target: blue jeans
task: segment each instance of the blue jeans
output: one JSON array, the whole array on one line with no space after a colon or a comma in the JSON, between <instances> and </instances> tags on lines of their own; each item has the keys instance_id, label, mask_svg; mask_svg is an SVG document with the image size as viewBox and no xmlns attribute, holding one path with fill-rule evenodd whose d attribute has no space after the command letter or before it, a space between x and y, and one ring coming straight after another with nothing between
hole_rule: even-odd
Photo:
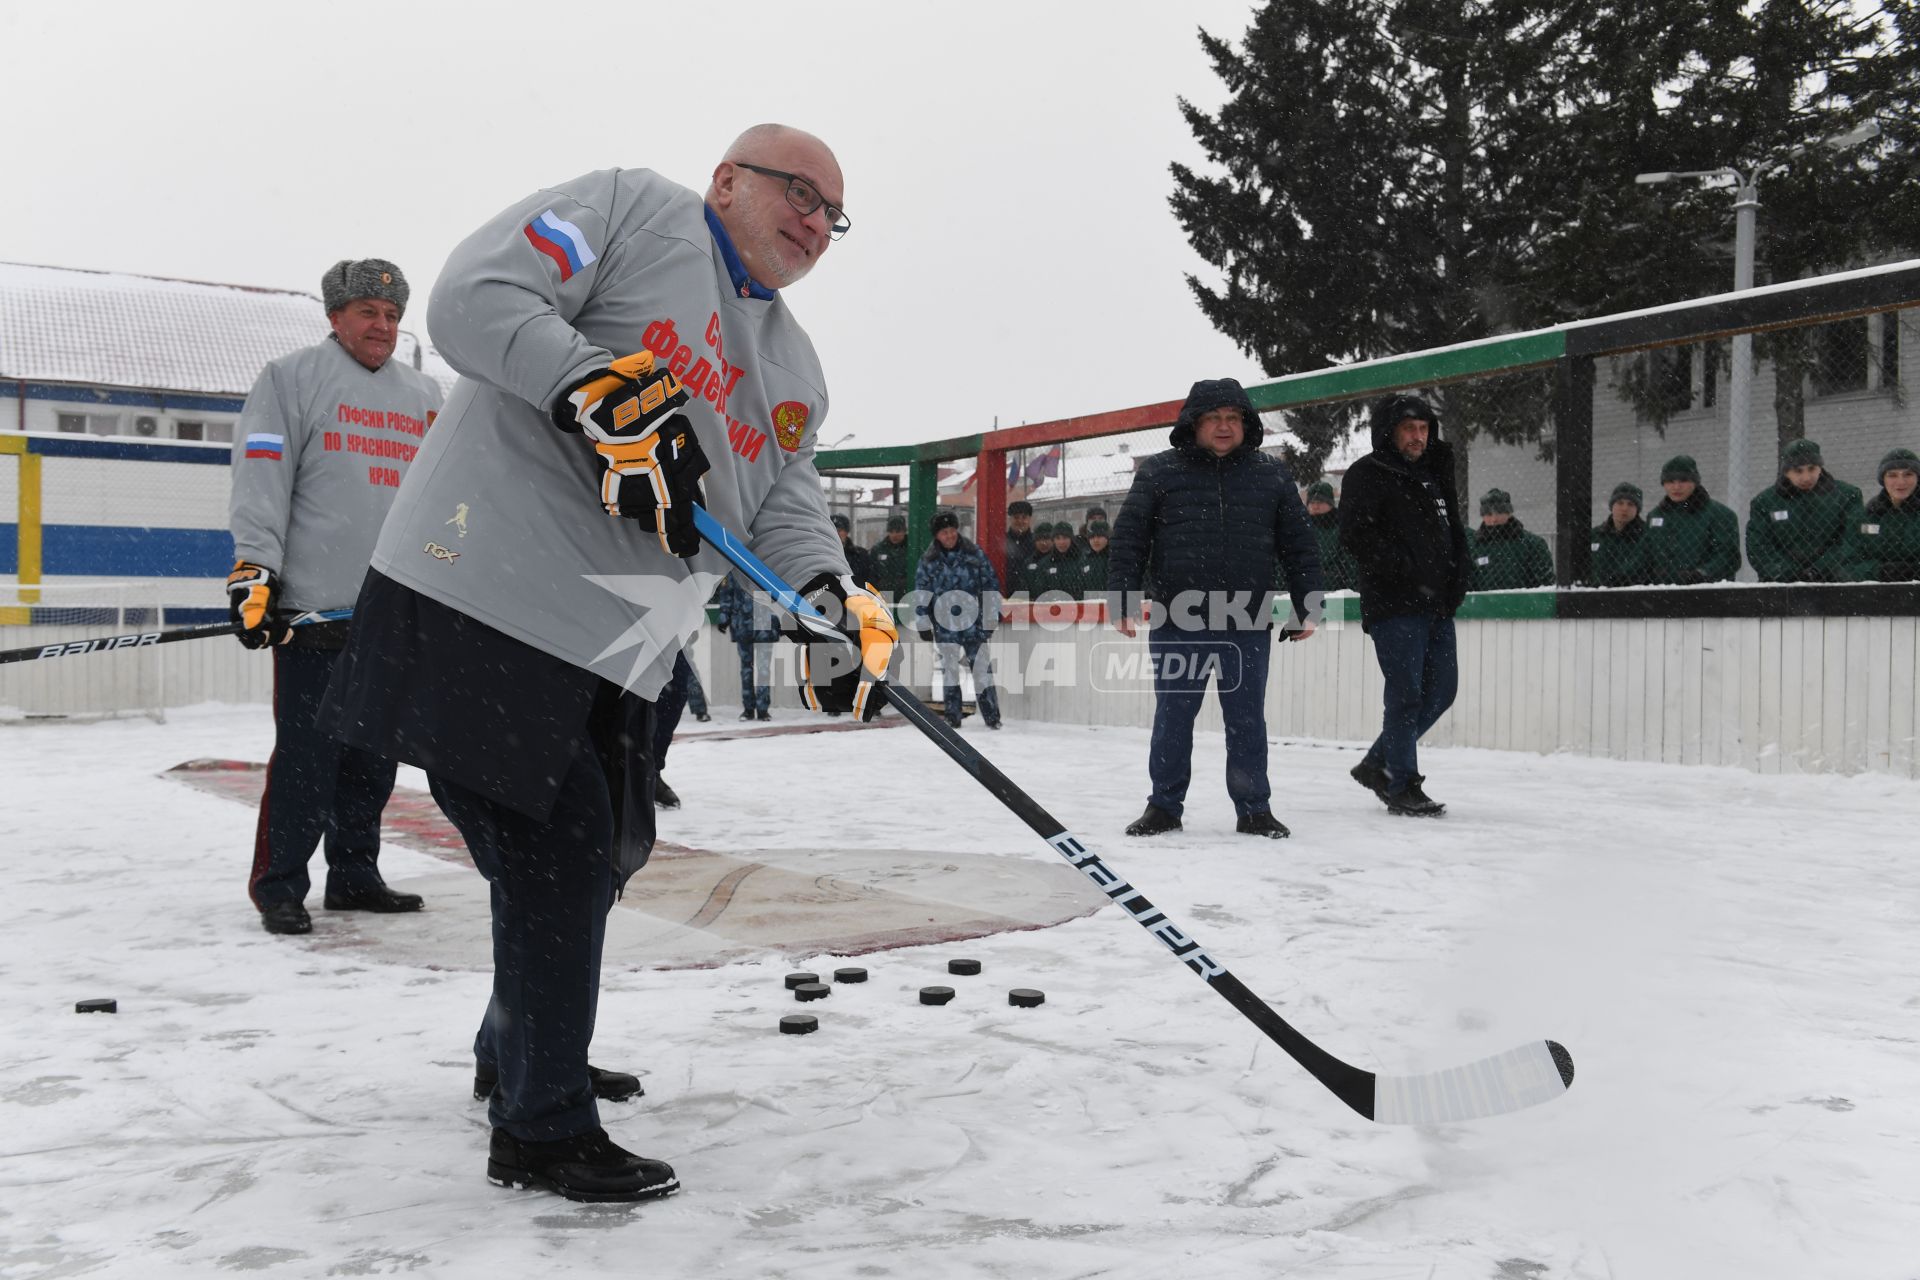
<instances>
[{"instance_id":1,"label":"blue jeans","mask_svg":"<svg viewBox=\"0 0 1920 1280\"><path fill-rule=\"evenodd\" d=\"M1458 686L1456 637L1453 619L1416 613L1375 621L1369 631L1385 682L1382 732L1367 752L1366 762L1386 768L1389 792L1398 794L1418 775L1417 742L1453 704Z\"/></svg>"},{"instance_id":2,"label":"blue jeans","mask_svg":"<svg viewBox=\"0 0 1920 1280\"><path fill-rule=\"evenodd\" d=\"M1226 784L1238 817L1270 810L1264 706L1272 644L1270 631L1179 631L1164 627L1149 631L1149 650L1153 663L1156 703L1149 755L1152 806L1180 817L1190 781L1193 725L1202 704L1209 676L1214 678L1223 718L1227 753Z\"/></svg>"},{"instance_id":3,"label":"blue jeans","mask_svg":"<svg viewBox=\"0 0 1920 1280\"><path fill-rule=\"evenodd\" d=\"M957 727L962 721L963 694L960 667L962 660L973 675L976 691L976 704L987 724L999 724L1001 719L996 690L992 683L992 667L990 657L984 647L986 639L971 639L961 642L939 643L936 650L943 686L943 715L950 724Z\"/></svg>"}]
</instances>

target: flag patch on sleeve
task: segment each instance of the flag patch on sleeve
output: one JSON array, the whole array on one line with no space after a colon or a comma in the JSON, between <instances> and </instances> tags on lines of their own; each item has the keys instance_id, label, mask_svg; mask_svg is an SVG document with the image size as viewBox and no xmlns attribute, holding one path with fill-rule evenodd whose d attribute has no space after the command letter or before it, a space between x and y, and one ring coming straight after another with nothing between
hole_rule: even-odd
<instances>
[{"instance_id":1,"label":"flag patch on sleeve","mask_svg":"<svg viewBox=\"0 0 1920 1280\"><path fill-rule=\"evenodd\" d=\"M558 267L562 283L569 280L572 275L598 259L586 237L576 225L558 217L552 209L547 209L525 226L524 233L533 247L553 260Z\"/></svg>"},{"instance_id":2,"label":"flag patch on sleeve","mask_svg":"<svg viewBox=\"0 0 1920 1280\"><path fill-rule=\"evenodd\" d=\"M284 445L284 436L265 433L251 433L246 437L244 457L248 459L261 458L273 460L282 460Z\"/></svg>"}]
</instances>

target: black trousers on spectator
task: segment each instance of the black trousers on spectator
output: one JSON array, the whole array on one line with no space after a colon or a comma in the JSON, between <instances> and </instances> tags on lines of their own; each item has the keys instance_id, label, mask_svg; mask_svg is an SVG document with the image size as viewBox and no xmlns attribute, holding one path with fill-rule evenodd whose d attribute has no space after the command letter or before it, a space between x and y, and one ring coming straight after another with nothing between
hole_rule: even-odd
<instances>
[{"instance_id":1,"label":"black trousers on spectator","mask_svg":"<svg viewBox=\"0 0 1920 1280\"><path fill-rule=\"evenodd\" d=\"M476 1062L495 1066L499 1079L489 1107L490 1123L524 1141L550 1141L585 1133L600 1125L586 1065L596 1017L606 920L615 896L616 799L632 781L624 773L652 768L646 751L652 728L650 705L603 683L588 726L591 740L574 753L549 816L538 820L439 775L429 775L434 795L490 885L495 978L487 1010L474 1042ZM643 822L651 836L650 786L637 792L650 803L624 815L625 820Z\"/></svg>"},{"instance_id":2,"label":"black trousers on spectator","mask_svg":"<svg viewBox=\"0 0 1920 1280\"><path fill-rule=\"evenodd\" d=\"M340 652L282 645L273 649L275 741L259 812L248 894L261 911L284 902L303 902L310 887L307 864L324 835L329 891L350 895L377 887L382 881L377 867L381 815L395 782L395 763L339 742L315 727L316 713Z\"/></svg>"}]
</instances>

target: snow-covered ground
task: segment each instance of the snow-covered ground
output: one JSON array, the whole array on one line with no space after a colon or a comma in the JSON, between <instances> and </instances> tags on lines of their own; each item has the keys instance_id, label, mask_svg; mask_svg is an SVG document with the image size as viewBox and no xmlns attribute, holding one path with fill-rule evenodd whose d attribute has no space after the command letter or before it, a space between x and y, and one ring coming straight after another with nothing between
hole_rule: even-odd
<instances>
[{"instance_id":1,"label":"snow-covered ground","mask_svg":"<svg viewBox=\"0 0 1920 1280\"><path fill-rule=\"evenodd\" d=\"M469 1099L469 1044L489 978L470 966L421 964L380 941L406 922L317 914L310 938L266 936L244 896L254 814L159 775L191 757L265 758L272 727L259 708L178 712L170 720L0 730L0 1027L0 1276L322 1275L753 1277L1479 1277L1876 1278L1920 1277L1920 787L1880 778L1781 777L1461 750L1427 753L1429 789L1452 807L1441 822L1393 820L1345 777L1351 750L1276 747L1276 809L1297 835L1278 844L1233 835L1218 738L1201 742L1187 831L1148 843L1119 836L1144 799L1144 734L1025 725L968 736L1304 1031L1340 1057L1390 1073L1432 1069L1550 1035L1570 1047L1580 1074L1565 1098L1506 1118L1427 1131L1374 1126L1354 1116L1115 909L1047 929L866 956L874 980L813 1005L822 1030L802 1039L774 1031L793 1004L779 977L807 956L776 956L709 969L638 970L610 954L594 1060L644 1073L646 1098L602 1109L616 1139L676 1164L686 1192L642 1207L585 1206L484 1181L485 1110ZM876 732L681 742L668 771L687 808L662 815L662 837L707 850L846 847L1056 857L908 728ZM382 859L393 883L447 874L447 862L394 847ZM954 1005L920 1007L912 992L930 981L959 986ZM946 978L945 959L965 953L985 962L980 978ZM1045 989L1042 1009L1009 1009L1010 986ZM116 996L118 1015L76 1015L75 1000ZM476 897L439 899L484 932Z\"/></svg>"}]
</instances>

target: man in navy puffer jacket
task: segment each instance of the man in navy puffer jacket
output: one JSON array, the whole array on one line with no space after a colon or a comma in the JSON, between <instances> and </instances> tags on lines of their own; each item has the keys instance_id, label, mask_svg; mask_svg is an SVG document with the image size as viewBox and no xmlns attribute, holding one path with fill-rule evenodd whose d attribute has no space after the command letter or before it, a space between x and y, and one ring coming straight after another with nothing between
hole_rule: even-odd
<instances>
[{"instance_id":1,"label":"man in navy puffer jacket","mask_svg":"<svg viewBox=\"0 0 1920 1280\"><path fill-rule=\"evenodd\" d=\"M1289 468L1258 450L1264 432L1243 387L1231 378L1195 382L1170 435L1171 449L1142 462L1111 534L1108 587L1111 615L1128 636L1141 612L1141 583L1150 579L1154 607L1149 636L1157 698L1149 761L1152 789L1145 813L1126 829L1129 835L1152 835L1179 829L1190 776L1192 730L1210 675L1214 677L1225 726L1227 788L1236 808L1238 832L1282 839L1290 833L1271 813L1264 711L1277 564L1283 566L1294 612L1283 638L1307 639L1318 622L1322 581L1316 540Z\"/></svg>"}]
</instances>

